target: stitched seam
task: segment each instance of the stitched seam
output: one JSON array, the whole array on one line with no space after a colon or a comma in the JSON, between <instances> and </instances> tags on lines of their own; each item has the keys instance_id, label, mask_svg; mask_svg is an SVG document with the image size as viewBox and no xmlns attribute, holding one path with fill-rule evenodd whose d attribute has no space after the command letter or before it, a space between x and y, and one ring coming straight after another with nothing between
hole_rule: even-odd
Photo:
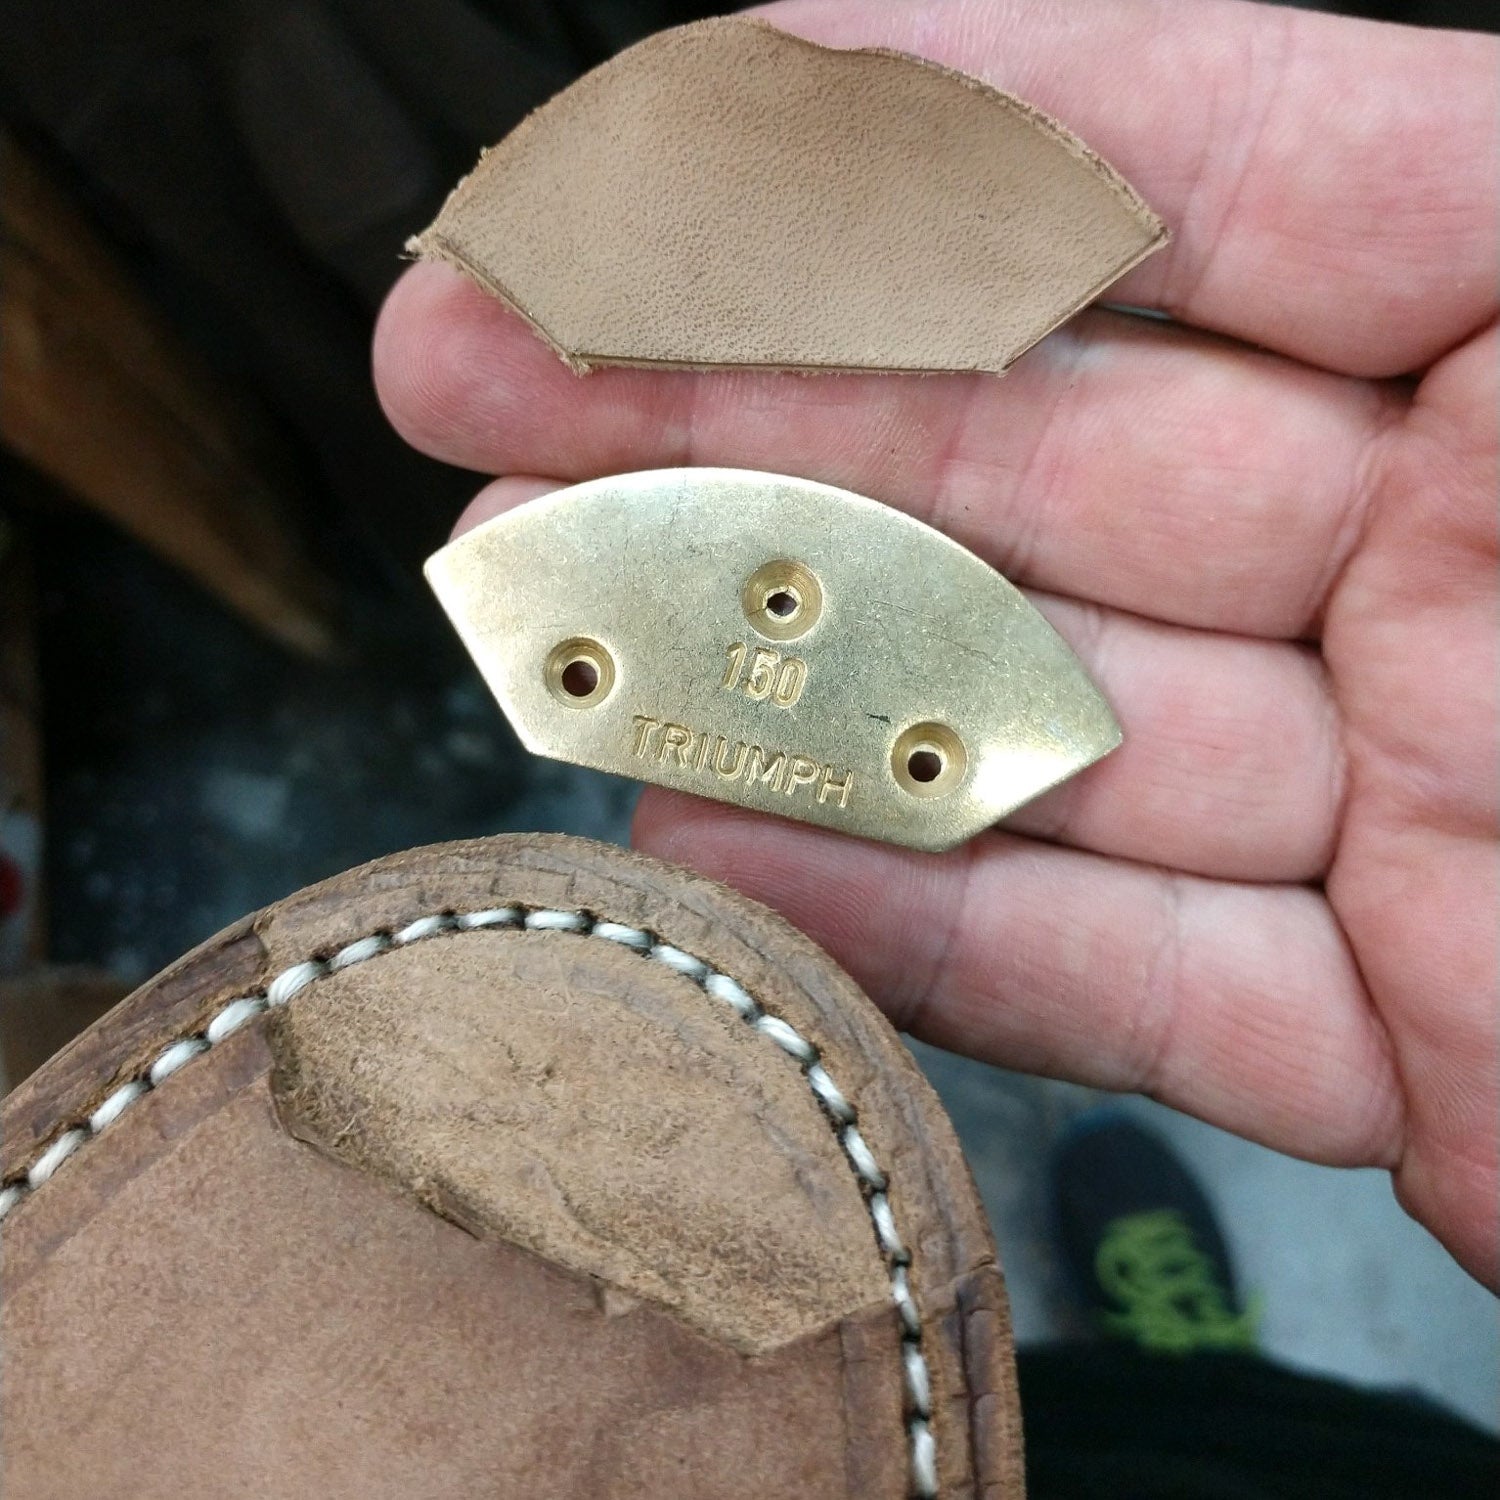
<instances>
[{"instance_id":1,"label":"stitched seam","mask_svg":"<svg viewBox=\"0 0 1500 1500\"><path fill-rule=\"evenodd\" d=\"M685 977L767 1039L797 1064L854 1174L870 1218L900 1322L900 1344L911 1493L918 1500L938 1496L935 1441L931 1429L931 1371L924 1351L922 1317L910 1287L911 1253L900 1236L888 1195L889 1181L858 1129L858 1113L824 1068L819 1050L789 1023L765 1010L747 989L697 956L665 943L649 931L597 919L585 911L509 906L464 913L447 912L419 918L396 931L378 931L345 945L326 958L305 960L280 971L263 989L226 1001L200 1030L176 1038L135 1076L113 1090L89 1115L59 1129L24 1171L0 1184L0 1221L53 1177L66 1161L176 1072L229 1037L257 1015L280 1008L319 979L372 959L383 953L446 934L497 929L548 931L600 938L626 948Z\"/></svg>"}]
</instances>

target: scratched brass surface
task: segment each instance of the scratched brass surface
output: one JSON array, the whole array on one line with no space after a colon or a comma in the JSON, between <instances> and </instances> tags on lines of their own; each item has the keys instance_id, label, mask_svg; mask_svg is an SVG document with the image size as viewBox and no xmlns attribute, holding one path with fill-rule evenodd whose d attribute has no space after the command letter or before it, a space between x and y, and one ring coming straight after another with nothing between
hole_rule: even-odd
<instances>
[{"instance_id":1,"label":"scratched brass surface","mask_svg":"<svg viewBox=\"0 0 1500 1500\"><path fill-rule=\"evenodd\" d=\"M563 489L495 518L441 549L426 565L427 578L524 744L537 753L869 837L929 850L949 848L1106 754L1121 738L1113 714L1063 641L1014 587L978 558L931 528L865 497L801 479L737 470L677 469L623 475Z\"/></svg>"}]
</instances>

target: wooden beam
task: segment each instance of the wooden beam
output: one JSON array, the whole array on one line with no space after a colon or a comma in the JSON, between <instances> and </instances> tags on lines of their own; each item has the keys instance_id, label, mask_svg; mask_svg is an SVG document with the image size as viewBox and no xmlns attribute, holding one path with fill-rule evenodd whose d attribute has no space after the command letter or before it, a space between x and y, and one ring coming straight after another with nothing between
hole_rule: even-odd
<instances>
[{"instance_id":1,"label":"wooden beam","mask_svg":"<svg viewBox=\"0 0 1500 1500\"><path fill-rule=\"evenodd\" d=\"M269 636L300 653L326 656L334 644L330 607L334 592L285 523L286 501L257 451L257 440L232 394L185 349L123 275L90 227L15 143L0 134L0 443L192 577Z\"/></svg>"}]
</instances>

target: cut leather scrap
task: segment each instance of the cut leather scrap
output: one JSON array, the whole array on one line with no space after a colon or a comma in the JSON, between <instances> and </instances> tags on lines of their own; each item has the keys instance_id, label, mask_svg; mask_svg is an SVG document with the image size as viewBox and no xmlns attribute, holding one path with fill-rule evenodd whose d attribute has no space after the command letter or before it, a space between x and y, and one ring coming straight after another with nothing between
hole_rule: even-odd
<instances>
[{"instance_id":1,"label":"cut leather scrap","mask_svg":"<svg viewBox=\"0 0 1500 1500\"><path fill-rule=\"evenodd\" d=\"M623 1294L621 1301L653 1300L709 1335L752 1354L766 1353L889 1298L864 1206L815 1100L795 1069L775 1066L763 1040L684 977L618 943L501 929L411 947L329 977L278 1015L271 1030L277 1112L294 1135L407 1188L471 1233L502 1238Z\"/></svg>"},{"instance_id":2,"label":"cut leather scrap","mask_svg":"<svg viewBox=\"0 0 1500 1500\"><path fill-rule=\"evenodd\" d=\"M575 370L599 364L889 371L1000 371L1168 239L1164 225L1111 167L1043 113L966 75L894 51L826 49L750 19L727 18L663 32L618 55L545 104L482 158L409 250L454 264L521 312Z\"/></svg>"}]
</instances>

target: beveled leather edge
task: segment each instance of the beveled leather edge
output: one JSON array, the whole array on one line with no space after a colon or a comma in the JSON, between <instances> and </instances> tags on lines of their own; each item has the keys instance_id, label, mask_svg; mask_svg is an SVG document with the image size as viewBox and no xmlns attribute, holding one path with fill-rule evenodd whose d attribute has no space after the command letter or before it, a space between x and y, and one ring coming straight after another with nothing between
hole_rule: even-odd
<instances>
[{"instance_id":1,"label":"beveled leather edge","mask_svg":"<svg viewBox=\"0 0 1500 1500\"><path fill-rule=\"evenodd\" d=\"M253 929L254 916L246 916L207 939L126 996L21 1083L0 1104L0 1182L7 1182L24 1172L28 1163L67 1121L84 1119L118 1083L133 1075L178 1036L195 1030L225 1000L254 986L266 963L265 951Z\"/></svg>"}]
</instances>

